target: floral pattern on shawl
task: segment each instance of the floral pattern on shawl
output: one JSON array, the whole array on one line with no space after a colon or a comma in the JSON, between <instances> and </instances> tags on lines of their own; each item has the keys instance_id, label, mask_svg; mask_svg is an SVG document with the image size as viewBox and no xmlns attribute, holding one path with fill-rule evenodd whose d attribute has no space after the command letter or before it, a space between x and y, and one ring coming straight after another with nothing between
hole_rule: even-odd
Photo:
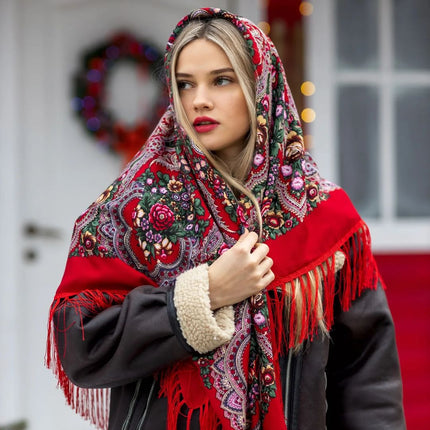
<instances>
[{"instance_id":1,"label":"floral pattern on shawl","mask_svg":"<svg viewBox=\"0 0 430 430\"><path fill-rule=\"evenodd\" d=\"M252 230L257 228L256 211L247 197L236 198L222 178L175 121L171 107L163 117L142 151L137 155L123 175L103 193L77 224L72 249L72 255L118 256L161 284L172 267L181 267L180 261L191 258L193 265L216 258L225 244L231 246L245 226ZM328 183L321 186L318 172L309 155L304 153L302 130L279 57L273 44L258 27L249 21L222 10L205 8L191 13L180 21L169 40L164 61L168 70L171 45L182 29L193 19L228 19L240 30L248 43L255 68L256 83L257 139L253 165L245 184L259 200L264 225L264 239L273 239L286 233L303 221L306 215L322 201L335 186ZM196 261L195 251L204 255Z\"/></svg>"}]
</instances>

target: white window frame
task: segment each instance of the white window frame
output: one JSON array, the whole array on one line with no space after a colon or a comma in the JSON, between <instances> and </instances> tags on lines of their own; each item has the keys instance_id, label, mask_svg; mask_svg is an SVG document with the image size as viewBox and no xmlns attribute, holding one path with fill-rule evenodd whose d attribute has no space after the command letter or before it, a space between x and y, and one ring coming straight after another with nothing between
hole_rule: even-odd
<instances>
[{"instance_id":1,"label":"white window frame","mask_svg":"<svg viewBox=\"0 0 430 430\"><path fill-rule=\"evenodd\" d=\"M313 2L314 10L312 15L304 19L306 38L305 61L306 79L311 80L316 86L316 93L305 101L307 106L312 107L316 112L316 120L309 126L309 131L313 138L313 146L311 150L317 161L324 176L339 183L339 143L337 139L337 118L336 93L338 84L375 84L379 92L379 113L380 123L378 139L380 143L379 174L380 218L366 218L372 233L374 251L389 252L430 251L430 218L397 218L395 212L396 199L395 186L396 170L394 124L394 91L397 84L430 86L430 72L420 72L396 71L393 67L393 48L392 0L377 0L379 12L379 68L374 70L352 71L340 71L336 68L335 7L334 0L318 0Z\"/></svg>"}]
</instances>

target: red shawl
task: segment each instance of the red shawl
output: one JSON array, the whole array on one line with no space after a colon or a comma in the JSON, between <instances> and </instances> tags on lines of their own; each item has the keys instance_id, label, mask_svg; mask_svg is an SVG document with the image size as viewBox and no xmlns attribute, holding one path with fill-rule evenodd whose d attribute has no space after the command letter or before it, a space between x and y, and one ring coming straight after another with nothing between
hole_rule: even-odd
<instances>
[{"instance_id":1,"label":"red shawl","mask_svg":"<svg viewBox=\"0 0 430 430\"><path fill-rule=\"evenodd\" d=\"M185 17L177 26L168 43L165 62L168 71L171 48L177 36L190 20L220 18L232 22L247 41L255 69L258 130L253 164L245 185L258 199L263 219L263 240L269 245L276 278L267 291L235 306L235 333L231 341L211 352L174 365L159 375L163 394L169 398L168 429L175 429L178 412L184 403L192 410L199 409L202 430L216 429L221 422L223 429L285 429L278 358L281 351L295 346L316 333L319 318L314 304L321 293L326 326L330 329L333 319L333 303L337 294L344 310L366 288L375 288L377 275L370 249L370 241L367 228L342 190L321 178L315 165L303 148L302 131L280 59L270 39L256 26L247 20L218 9L201 9ZM134 288L143 284L174 286L176 277L185 271L203 263L210 263L236 242L243 228L258 230L256 210L246 196L235 196L217 171L213 168L176 121L174 109L171 104L146 143L120 176L76 221L66 269L51 308L47 363L55 372L70 404L100 428L107 427L108 412L106 391L80 389L70 382L62 369L56 349L52 317L61 302L85 291L86 303L73 303L99 311L109 305L106 297L119 302ZM334 253L341 249L347 260L338 278L340 287L335 292ZM305 300L299 302L284 288L287 283L300 290ZM311 289L311 278L316 279L321 288ZM301 322L295 317L298 305L301 310Z\"/></svg>"}]
</instances>

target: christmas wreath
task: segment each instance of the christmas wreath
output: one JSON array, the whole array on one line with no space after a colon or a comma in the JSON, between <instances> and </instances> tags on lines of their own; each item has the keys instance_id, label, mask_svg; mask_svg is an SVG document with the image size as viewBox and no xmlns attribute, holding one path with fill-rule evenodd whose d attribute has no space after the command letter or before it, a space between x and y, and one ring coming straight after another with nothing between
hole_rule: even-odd
<instances>
[{"instance_id":1,"label":"christmas wreath","mask_svg":"<svg viewBox=\"0 0 430 430\"><path fill-rule=\"evenodd\" d=\"M160 72L162 68L162 55L153 45L140 41L129 33L121 32L110 37L107 43L100 44L84 53L82 67L74 78L73 108L87 132L103 146L107 148L122 154L128 162L140 148L145 141L167 105L167 96L160 81ZM130 126L126 126L106 105L108 93L107 88L108 77L113 67L122 61L128 61L134 63L143 73L154 78L158 85L159 96L156 104L151 111L150 117L143 118Z\"/></svg>"}]
</instances>

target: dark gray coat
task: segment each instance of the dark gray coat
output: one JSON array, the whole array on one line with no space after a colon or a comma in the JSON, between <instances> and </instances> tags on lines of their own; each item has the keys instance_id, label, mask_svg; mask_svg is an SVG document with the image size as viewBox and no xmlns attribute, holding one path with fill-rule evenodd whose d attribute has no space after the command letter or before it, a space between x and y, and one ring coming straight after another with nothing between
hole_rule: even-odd
<instances>
[{"instance_id":1,"label":"dark gray coat","mask_svg":"<svg viewBox=\"0 0 430 430\"><path fill-rule=\"evenodd\" d=\"M288 430L343 430L405 430L402 402L402 389L393 323L382 287L375 291L369 289L354 301L349 311L335 310L335 322L328 337L318 337L311 342L307 342L300 353L287 355L281 359L284 398ZM193 353L181 333L173 303L173 290L143 286L132 290L121 305L115 305L94 316L81 318L72 307L59 309L54 319L60 332L66 327L65 336L58 336L57 341L63 366L71 381L82 387L92 388L111 387L111 397L109 430L164 430L166 426L167 403L165 398L158 399L158 384L151 376L157 371ZM191 430L199 430L198 417L194 415ZM185 429L186 423L179 421L177 429ZM85 340L81 337L84 328Z\"/></svg>"}]
</instances>

